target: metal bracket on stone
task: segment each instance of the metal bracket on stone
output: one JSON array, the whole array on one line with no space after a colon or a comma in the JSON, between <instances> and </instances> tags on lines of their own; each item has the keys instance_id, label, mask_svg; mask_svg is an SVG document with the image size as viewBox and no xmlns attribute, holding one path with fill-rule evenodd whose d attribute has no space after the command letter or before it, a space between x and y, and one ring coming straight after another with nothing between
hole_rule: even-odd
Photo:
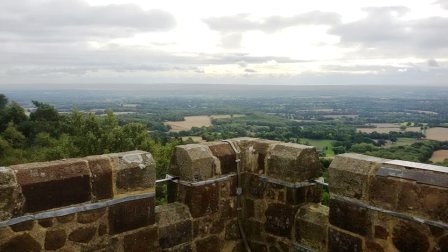
<instances>
[{"instance_id":1,"label":"metal bracket on stone","mask_svg":"<svg viewBox=\"0 0 448 252\"><path fill-rule=\"evenodd\" d=\"M231 179L237 174L233 173L224 176L212 179L205 180L203 181L193 182L182 180L167 174L167 177L171 177L171 179L166 178L165 180L169 180L182 185L188 186L195 187L212 184L219 182L227 181Z\"/></svg>"}]
</instances>

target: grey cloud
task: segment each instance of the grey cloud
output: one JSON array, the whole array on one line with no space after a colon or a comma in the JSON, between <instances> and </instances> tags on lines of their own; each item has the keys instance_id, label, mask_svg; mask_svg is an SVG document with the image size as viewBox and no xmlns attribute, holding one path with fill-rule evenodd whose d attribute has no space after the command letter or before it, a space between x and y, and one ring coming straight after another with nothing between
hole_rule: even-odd
<instances>
[{"instance_id":1,"label":"grey cloud","mask_svg":"<svg viewBox=\"0 0 448 252\"><path fill-rule=\"evenodd\" d=\"M407 13L408 9L404 7L385 7L381 8L366 8L367 16L363 19L354 22L337 24L330 29L329 33L340 37L340 41L343 46L359 46L362 48L357 52L365 55L388 56L422 56L431 57L444 52L448 51L448 37L441 34L448 34L448 18L442 17L434 17L419 19L409 20L401 18Z\"/></svg>"},{"instance_id":2,"label":"grey cloud","mask_svg":"<svg viewBox=\"0 0 448 252\"><path fill-rule=\"evenodd\" d=\"M254 30L260 30L266 32L275 32L288 27L303 25L333 25L340 22L340 15L336 13L330 12L313 11L288 17L276 16L270 16L255 20L250 19L249 14L240 14L232 16L213 17L202 20L208 25L210 29L217 31L226 33L229 32L242 32Z\"/></svg>"},{"instance_id":3,"label":"grey cloud","mask_svg":"<svg viewBox=\"0 0 448 252\"><path fill-rule=\"evenodd\" d=\"M438 62L434 59L430 59L427 61L427 65L430 67L438 67L440 66Z\"/></svg>"},{"instance_id":4,"label":"grey cloud","mask_svg":"<svg viewBox=\"0 0 448 252\"><path fill-rule=\"evenodd\" d=\"M247 68L248 69L243 70L247 73L256 73L257 71L256 70Z\"/></svg>"},{"instance_id":5,"label":"grey cloud","mask_svg":"<svg viewBox=\"0 0 448 252\"><path fill-rule=\"evenodd\" d=\"M138 32L144 32L168 30L175 26L175 18L170 14L161 10L152 10L146 11L132 4L121 4L101 6L91 6L81 0L47 0L41 1L23 0L19 1L11 0L2 0L0 3L0 40L7 41L12 41L16 40L21 41L25 40L43 42L52 41L50 42L81 40L88 38L110 38L128 36Z\"/></svg>"}]
</instances>

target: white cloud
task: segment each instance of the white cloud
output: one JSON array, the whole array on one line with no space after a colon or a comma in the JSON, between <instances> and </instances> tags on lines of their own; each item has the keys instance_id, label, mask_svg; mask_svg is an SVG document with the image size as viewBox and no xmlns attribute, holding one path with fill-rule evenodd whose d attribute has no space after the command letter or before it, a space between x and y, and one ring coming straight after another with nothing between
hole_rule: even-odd
<instances>
[{"instance_id":1,"label":"white cloud","mask_svg":"<svg viewBox=\"0 0 448 252\"><path fill-rule=\"evenodd\" d=\"M8 83L50 83L165 82L299 84L327 84L384 83L405 84L418 82L439 84L446 82L448 55L448 22L447 1L371 0L362 1L346 0L335 2L316 0L305 3L289 0L265 1L243 1L231 0L224 2L197 0L190 2L176 0L152 2L136 0L0 0L0 85Z\"/></svg>"}]
</instances>

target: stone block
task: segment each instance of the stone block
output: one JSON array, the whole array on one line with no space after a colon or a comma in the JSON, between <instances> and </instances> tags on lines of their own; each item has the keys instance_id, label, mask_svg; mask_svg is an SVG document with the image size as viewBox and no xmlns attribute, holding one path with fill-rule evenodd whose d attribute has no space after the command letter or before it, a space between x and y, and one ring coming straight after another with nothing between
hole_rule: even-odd
<instances>
[{"instance_id":1,"label":"stone block","mask_svg":"<svg viewBox=\"0 0 448 252\"><path fill-rule=\"evenodd\" d=\"M377 225L377 226L374 227L374 237L378 239L380 239L387 240L389 236L389 233L385 227Z\"/></svg>"},{"instance_id":2,"label":"stone block","mask_svg":"<svg viewBox=\"0 0 448 252\"><path fill-rule=\"evenodd\" d=\"M114 182L115 195L125 195L131 193L146 191L153 191L155 187L156 169L156 163L151 154L147 152L139 151L132 151L130 152L117 153L106 155L111 159Z\"/></svg>"},{"instance_id":3,"label":"stone block","mask_svg":"<svg viewBox=\"0 0 448 252\"><path fill-rule=\"evenodd\" d=\"M256 139L252 141L252 144L250 150L252 153L252 159L254 159L254 164L252 169L250 170L256 174L266 174L267 161L266 157L268 156L269 150L276 144L280 142L276 141L261 139Z\"/></svg>"},{"instance_id":4,"label":"stone block","mask_svg":"<svg viewBox=\"0 0 448 252\"><path fill-rule=\"evenodd\" d=\"M206 143L207 145L210 149L213 155L219 159L220 165L220 174L236 173L237 171L236 154L229 143L223 142L212 142L210 143Z\"/></svg>"},{"instance_id":5,"label":"stone block","mask_svg":"<svg viewBox=\"0 0 448 252\"><path fill-rule=\"evenodd\" d=\"M163 226L159 226L159 239L160 247L164 249L164 248L168 248L191 241L192 239L192 220L181 221L170 225Z\"/></svg>"},{"instance_id":6,"label":"stone block","mask_svg":"<svg viewBox=\"0 0 448 252\"><path fill-rule=\"evenodd\" d=\"M229 198L227 199L221 200L220 207L220 211L221 217L222 219L226 219L233 218L237 216L237 199L235 198Z\"/></svg>"},{"instance_id":7,"label":"stone block","mask_svg":"<svg viewBox=\"0 0 448 252\"><path fill-rule=\"evenodd\" d=\"M172 157L169 169L169 174L176 176L179 176L182 180L193 181L202 181L211 178L216 174L220 174L220 164L219 159L215 157L209 147L205 145L197 144L189 144L187 145L177 146Z\"/></svg>"},{"instance_id":8,"label":"stone block","mask_svg":"<svg viewBox=\"0 0 448 252\"><path fill-rule=\"evenodd\" d=\"M106 212L106 208L97 208L99 209L90 210L82 212L79 212L77 215L77 222L82 224L91 223L96 221L103 216Z\"/></svg>"},{"instance_id":9,"label":"stone block","mask_svg":"<svg viewBox=\"0 0 448 252\"><path fill-rule=\"evenodd\" d=\"M72 241L80 243L87 243L91 241L95 235L96 233L96 227L92 226L83 226L81 227L80 227L71 232L68 237L69 240Z\"/></svg>"},{"instance_id":10,"label":"stone block","mask_svg":"<svg viewBox=\"0 0 448 252\"><path fill-rule=\"evenodd\" d=\"M396 207L397 210L407 212L405 211L410 211L422 209L421 202L419 199L420 190L420 186L416 184L416 183L412 181L400 180L400 190L398 194L398 203Z\"/></svg>"},{"instance_id":11,"label":"stone block","mask_svg":"<svg viewBox=\"0 0 448 252\"><path fill-rule=\"evenodd\" d=\"M435 186L419 184L419 195L418 193L419 202L421 202L421 207L419 210L419 212L431 219L437 221L441 221L448 224L448 188L436 187ZM405 193L404 191L401 192Z\"/></svg>"},{"instance_id":12,"label":"stone block","mask_svg":"<svg viewBox=\"0 0 448 252\"><path fill-rule=\"evenodd\" d=\"M92 193L95 199L98 200L113 198L113 185L112 166L111 159L106 156L91 156L86 158L92 175Z\"/></svg>"},{"instance_id":13,"label":"stone block","mask_svg":"<svg viewBox=\"0 0 448 252\"><path fill-rule=\"evenodd\" d=\"M370 187L369 192L370 196L370 200L369 200L371 204L382 208L394 210L397 208L398 200L398 194L400 190L401 186L401 182L398 178L384 177L377 176L372 178Z\"/></svg>"},{"instance_id":14,"label":"stone block","mask_svg":"<svg viewBox=\"0 0 448 252\"><path fill-rule=\"evenodd\" d=\"M255 219L251 218L244 220L244 227L246 235L249 240L259 241L263 241L264 239L265 228L264 223Z\"/></svg>"},{"instance_id":15,"label":"stone block","mask_svg":"<svg viewBox=\"0 0 448 252\"><path fill-rule=\"evenodd\" d=\"M395 225L393 229L392 240L394 245L398 250L402 252L421 251L428 251L430 244L428 236L424 230L421 225L415 223L407 222L402 221Z\"/></svg>"},{"instance_id":16,"label":"stone block","mask_svg":"<svg viewBox=\"0 0 448 252\"><path fill-rule=\"evenodd\" d=\"M329 211L328 207L319 204L311 203L305 205L300 208L295 217L295 240L299 243L320 251L326 249L327 239L327 233L328 225Z\"/></svg>"},{"instance_id":17,"label":"stone block","mask_svg":"<svg viewBox=\"0 0 448 252\"><path fill-rule=\"evenodd\" d=\"M17 180L21 187L25 200L24 212L35 212L85 202L91 200L91 194L90 171L86 161L81 159L69 159L67 160L33 163L11 166L10 168L14 170L17 176Z\"/></svg>"},{"instance_id":18,"label":"stone block","mask_svg":"<svg viewBox=\"0 0 448 252\"><path fill-rule=\"evenodd\" d=\"M75 214L67 214L69 215L65 215L56 217L57 221L60 223L67 223L73 221L75 218Z\"/></svg>"},{"instance_id":19,"label":"stone block","mask_svg":"<svg viewBox=\"0 0 448 252\"><path fill-rule=\"evenodd\" d=\"M258 171L257 164L257 160L258 154L256 150L254 148L254 141L259 139L254 138L243 137L239 138L230 139L234 144L240 150L241 154L241 171L246 171L253 172Z\"/></svg>"},{"instance_id":20,"label":"stone block","mask_svg":"<svg viewBox=\"0 0 448 252\"><path fill-rule=\"evenodd\" d=\"M267 186L267 182L260 179L260 177L256 175L250 174L245 174L244 179L245 177L245 184L244 191L250 196L257 199L261 199L264 198L265 191Z\"/></svg>"},{"instance_id":21,"label":"stone block","mask_svg":"<svg viewBox=\"0 0 448 252\"><path fill-rule=\"evenodd\" d=\"M360 238L352 235L338 230L331 227L330 227L328 232L328 252L359 252L363 251L363 246L362 248L363 240Z\"/></svg>"},{"instance_id":22,"label":"stone block","mask_svg":"<svg viewBox=\"0 0 448 252\"><path fill-rule=\"evenodd\" d=\"M185 244L178 245L174 247L165 249L160 250L163 252L193 252L192 246L191 243L183 243Z\"/></svg>"},{"instance_id":23,"label":"stone block","mask_svg":"<svg viewBox=\"0 0 448 252\"><path fill-rule=\"evenodd\" d=\"M225 230L225 239L228 240L237 240L241 239L241 237L238 222L237 220L232 220L226 225Z\"/></svg>"},{"instance_id":24,"label":"stone block","mask_svg":"<svg viewBox=\"0 0 448 252\"><path fill-rule=\"evenodd\" d=\"M27 231L31 230L34 226L34 222L33 220L29 220L27 221L21 222L10 226L11 229L15 232L20 232Z\"/></svg>"},{"instance_id":25,"label":"stone block","mask_svg":"<svg viewBox=\"0 0 448 252\"><path fill-rule=\"evenodd\" d=\"M321 198L322 190L321 186L315 185L311 186L309 186L297 188L287 188L286 193L286 202L289 204L296 205L308 202L312 202L317 203L321 201Z\"/></svg>"},{"instance_id":26,"label":"stone block","mask_svg":"<svg viewBox=\"0 0 448 252\"><path fill-rule=\"evenodd\" d=\"M0 221L9 219L14 216L21 214L23 205L24 203L24 199L19 186L15 175L12 169L4 167L0 167Z\"/></svg>"},{"instance_id":27,"label":"stone block","mask_svg":"<svg viewBox=\"0 0 448 252\"><path fill-rule=\"evenodd\" d=\"M26 233L19 235L13 237L6 242L0 245L0 251L12 251L10 252L17 251L38 252L42 251L42 247L41 246L30 234Z\"/></svg>"},{"instance_id":28,"label":"stone block","mask_svg":"<svg viewBox=\"0 0 448 252\"><path fill-rule=\"evenodd\" d=\"M377 170L385 160L383 159L352 153L347 153L345 154L337 155L330 164L329 171L329 175L330 193L366 201L369 199L369 178L373 176Z\"/></svg>"},{"instance_id":29,"label":"stone block","mask_svg":"<svg viewBox=\"0 0 448 252\"><path fill-rule=\"evenodd\" d=\"M158 251L159 248L157 227L150 227L141 229L134 233L128 234L124 236L123 243L124 251L140 252L153 251Z\"/></svg>"},{"instance_id":30,"label":"stone block","mask_svg":"<svg viewBox=\"0 0 448 252\"><path fill-rule=\"evenodd\" d=\"M47 228L52 227L54 223L54 219L50 217L50 218L39 219L38 221L39 225L45 228Z\"/></svg>"},{"instance_id":31,"label":"stone block","mask_svg":"<svg viewBox=\"0 0 448 252\"><path fill-rule=\"evenodd\" d=\"M44 246L46 250L56 250L61 248L65 245L67 237L67 235L64 229L57 229L55 230L50 230L46 232Z\"/></svg>"},{"instance_id":32,"label":"stone block","mask_svg":"<svg viewBox=\"0 0 448 252\"><path fill-rule=\"evenodd\" d=\"M215 184L209 184L207 185L191 187L184 187L185 193L185 199L184 203L188 205L192 216L195 218L217 212L219 209L219 204L220 200L219 193L219 185Z\"/></svg>"},{"instance_id":33,"label":"stone block","mask_svg":"<svg viewBox=\"0 0 448 252\"><path fill-rule=\"evenodd\" d=\"M117 204L109 207L109 212L108 216L109 224L109 234L116 234L146 226L154 224L155 220L154 201L154 197L147 198L129 201Z\"/></svg>"},{"instance_id":34,"label":"stone block","mask_svg":"<svg viewBox=\"0 0 448 252\"><path fill-rule=\"evenodd\" d=\"M253 241L249 241L248 244L249 242L249 246L252 252L253 251L262 252L266 252L268 251L268 247L266 243Z\"/></svg>"},{"instance_id":35,"label":"stone block","mask_svg":"<svg viewBox=\"0 0 448 252\"><path fill-rule=\"evenodd\" d=\"M192 218L188 208L186 205L179 203L173 203L171 204L163 205L156 207L156 221L158 225L159 233L159 242L162 249L170 248L184 243L192 241Z\"/></svg>"},{"instance_id":36,"label":"stone block","mask_svg":"<svg viewBox=\"0 0 448 252\"><path fill-rule=\"evenodd\" d=\"M303 145L288 143L277 143L270 150L267 157L267 168L266 173L268 176L290 182L298 182L307 181L314 178L317 178L321 170L321 164L318 158L316 149L313 147Z\"/></svg>"},{"instance_id":37,"label":"stone block","mask_svg":"<svg viewBox=\"0 0 448 252\"><path fill-rule=\"evenodd\" d=\"M268 207L265 213L266 217L265 228L266 232L270 233L274 235L285 237L291 237L291 230L294 224L294 217L298 208L288 205L276 203L271 203Z\"/></svg>"},{"instance_id":38,"label":"stone block","mask_svg":"<svg viewBox=\"0 0 448 252\"><path fill-rule=\"evenodd\" d=\"M333 225L338 227L360 235L365 236L370 233L371 226L371 222L368 209L346 202L336 199L330 199L329 222Z\"/></svg>"},{"instance_id":39,"label":"stone block","mask_svg":"<svg viewBox=\"0 0 448 252\"><path fill-rule=\"evenodd\" d=\"M380 244L373 241L366 241L365 245L366 251L373 252L383 252L385 251L382 245L380 245Z\"/></svg>"},{"instance_id":40,"label":"stone block","mask_svg":"<svg viewBox=\"0 0 448 252\"><path fill-rule=\"evenodd\" d=\"M214 235L201 239L196 240L195 244L196 246L196 250L199 251L216 252L220 252L223 245L223 241L217 236Z\"/></svg>"},{"instance_id":41,"label":"stone block","mask_svg":"<svg viewBox=\"0 0 448 252\"><path fill-rule=\"evenodd\" d=\"M438 246L441 252L442 251L448 251L448 235L445 235L445 236L439 239Z\"/></svg>"}]
</instances>

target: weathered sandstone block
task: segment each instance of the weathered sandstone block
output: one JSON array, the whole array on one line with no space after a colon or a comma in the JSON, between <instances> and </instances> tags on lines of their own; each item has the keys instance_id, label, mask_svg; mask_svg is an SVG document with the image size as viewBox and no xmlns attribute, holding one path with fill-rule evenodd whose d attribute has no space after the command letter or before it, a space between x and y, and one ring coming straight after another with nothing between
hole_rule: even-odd
<instances>
[{"instance_id":1,"label":"weathered sandstone block","mask_svg":"<svg viewBox=\"0 0 448 252\"><path fill-rule=\"evenodd\" d=\"M340 228L346 230L356 233L363 236L366 236L371 228L371 222L368 209L346 202L336 199L330 199L330 205L329 220L331 224Z\"/></svg>"},{"instance_id":2,"label":"weathered sandstone block","mask_svg":"<svg viewBox=\"0 0 448 252\"><path fill-rule=\"evenodd\" d=\"M184 193L184 197L182 202L186 204L189 208L191 212L191 215L195 218L217 212L219 209L219 203L220 199L219 194L219 185L215 184L210 184L208 185L199 186L191 187L186 187L188 186L183 187Z\"/></svg>"},{"instance_id":3,"label":"weathered sandstone block","mask_svg":"<svg viewBox=\"0 0 448 252\"><path fill-rule=\"evenodd\" d=\"M113 171L115 195L125 195L131 193L154 190L156 174L155 161L150 153L141 151L133 151L129 152L117 153L107 155L112 160L112 171Z\"/></svg>"},{"instance_id":4,"label":"weathered sandstone block","mask_svg":"<svg viewBox=\"0 0 448 252\"><path fill-rule=\"evenodd\" d=\"M206 180L213 177L216 174L220 174L221 172L220 162L218 158L214 156L210 148L205 145L195 144L187 144L189 145L177 146L170 165L169 172L171 175L178 176L183 180L192 181L199 181Z\"/></svg>"},{"instance_id":5,"label":"weathered sandstone block","mask_svg":"<svg viewBox=\"0 0 448 252\"><path fill-rule=\"evenodd\" d=\"M277 203L271 203L268 207L265 213L266 217L265 228L267 232L278 236L289 237L291 233L292 226L294 225L294 217L298 208L290 205L281 204Z\"/></svg>"},{"instance_id":6,"label":"weathered sandstone block","mask_svg":"<svg viewBox=\"0 0 448 252\"><path fill-rule=\"evenodd\" d=\"M318 204L314 203L310 203L305 205L300 208L295 217L295 237L296 241L318 251L322 251L325 250L327 242L327 235L329 211L328 207Z\"/></svg>"},{"instance_id":7,"label":"weathered sandstone block","mask_svg":"<svg viewBox=\"0 0 448 252\"><path fill-rule=\"evenodd\" d=\"M0 167L0 221L6 220L12 217L21 213L24 202L24 199L14 173L10 168Z\"/></svg>"},{"instance_id":8,"label":"weathered sandstone block","mask_svg":"<svg viewBox=\"0 0 448 252\"><path fill-rule=\"evenodd\" d=\"M86 158L92 175L91 179L92 183L92 193L95 199L98 200L113 198L113 186L112 181L113 183L112 164L111 159L107 156L91 156Z\"/></svg>"},{"instance_id":9,"label":"weathered sandstone block","mask_svg":"<svg viewBox=\"0 0 448 252\"><path fill-rule=\"evenodd\" d=\"M46 232L44 246L46 250L56 250L61 248L65 245L67 237L66 231L63 229L58 229L56 230L50 230Z\"/></svg>"},{"instance_id":10,"label":"weathered sandstone block","mask_svg":"<svg viewBox=\"0 0 448 252\"><path fill-rule=\"evenodd\" d=\"M159 244L162 249L173 247L185 243L192 241L192 218L188 208L186 205L179 203L173 203L173 204L157 206L156 211L156 221L158 225L159 231Z\"/></svg>"},{"instance_id":11,"label":"weathered sandstone block","mask_svg":"<svg viewBox=\"0 0 448 252\"><path fill-rule=\"evenodd\" d=\"M33 212L71 205L84 202L91 200L91 194L90 171L88 167L87 161L80 159L70 159L58 161L34 163L19 165L9 167L14 170L17 176L17 180L22 189L25 200L24 212Z\"/></svg>"},{"instance_id":12,"label":"weathered sandstone block","mask_svg":"<svg viewBox=\"0 0 448 252\"><path fill-rule=\"evenodd\" d=\"M158 236L157 227L149 227L140 230L134 233L128 234L124 237L123 245L124 247L124 251L140 252L155 251L159 251Z\"/></svg>"},{"instance_id":13,"label":"weathered sandstone block","mask_svg":"<svg viewBox=\"0 0 448 252\"><path fill-rule=\"evenodd\" d=\"M220 163L220 167L219 172L217 168L216 171L217 169L216 175L232 173L232 172L236 173L237 171L236 154L229 143L223 142L211 142L206 144L210 149L213 155L218 158Z\"/></svg>"},{"instance_id":14,"label":"weathered sandstone block","mask_svg":"<svg viewBox=\"0 0 448 252\"><path fill-rule=\"evenodd\" d=\"M369 196L369 178L373 176L377 170L385 160L383 159L352 153L337 155L332 162L329 168L329 175L330 193L362 200L368 200Z\"/></svg>"},{"instance_id":15,"label":"weathered sandstone block","mask_svg":"<svg viewBox=\"0 0 448 252\"><path fill-rule=\"evenodd\" d=\"M268 154L267 161L267 168L266 175L275 178L290 182L300 182L309 180L318 177L321 167L316 150L314 147L296 144L286 143L279 143L274 145Z\"/></svg>"},{"instance_id":16,"label":"weathered sandstone block","mask_svg":"<svg viewBox=\"0 0 448 252\"><path fill-rule=\"evenodd\" d=\"M150 197L141 199L129 201L117 204L110 207L108 216L109 224L109 234L115 234L120 233L134 229L154 224L155 220L154 201L154 197Z\"/></svg>"},{"instance_id":17,"label":"weathered sandstone block","mask_svg":"<svg viewBox=\"0 0 448 252\"><path fill-rule=\"evenodd\" d=\"M331 227L330 227L328 231L328 252L359 252L363 251L363 246L362 248L363 240L360 238L352 235L338 230Z\"/></svg>"}]
</instances>

